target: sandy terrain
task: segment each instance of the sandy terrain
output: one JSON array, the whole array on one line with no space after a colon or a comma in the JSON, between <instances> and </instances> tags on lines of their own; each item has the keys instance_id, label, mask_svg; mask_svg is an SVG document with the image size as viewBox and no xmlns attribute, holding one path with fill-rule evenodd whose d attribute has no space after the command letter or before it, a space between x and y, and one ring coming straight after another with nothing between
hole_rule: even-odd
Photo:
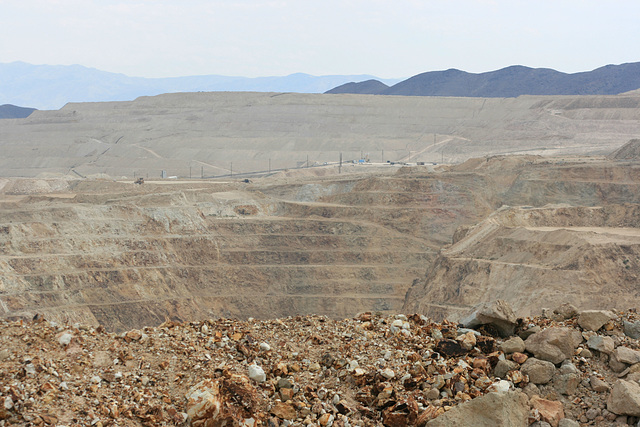
<instances>
[{"instance_id":1,"label":"sandy terrain","mask_svg":"<svg viewBox=\"0 0 640 427\"><path fill-rule=\"evenodd\" d=\"M190 93L143 97L131 102L69 104L58 111L37 111L27 119L0 121L0 175L30 177L157 178L164 169L169 177L198 178L245 173L292 170L307 166L337 164L342 152L344 164L367 156L372 162L393 161L451 163L484 156L510 153L543 155L608 154L640 133L640 96L636 94L582 97L543 97L529 96L507 99L258 93Z\"/></svg>"}]
</instances>

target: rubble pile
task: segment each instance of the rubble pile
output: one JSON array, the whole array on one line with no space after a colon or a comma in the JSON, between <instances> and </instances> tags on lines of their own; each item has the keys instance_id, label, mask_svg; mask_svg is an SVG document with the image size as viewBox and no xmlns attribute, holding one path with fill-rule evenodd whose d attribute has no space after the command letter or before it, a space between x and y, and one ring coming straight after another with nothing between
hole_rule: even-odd
<instances>
[{"instance_id":1,"label":"rubble pile","mask_svg":"<svg viewBox=\"0 0 640 427\"><path fill-rule=\"evenodd\" d=\"M518 319L503 301L480 306L460 323L435 322L423 316L360 314L356 318L336 321L318 315L271 320L245 321L221 319L179 324L169 321L157 326L115 334L99 328L53 323L44 319L0 321L0 425L117 426L234 426L413 426L579 426L637 425L640 419L640 316L634 311L578 310L567 304L533 318Z\"/></svg>"}]
</instances>

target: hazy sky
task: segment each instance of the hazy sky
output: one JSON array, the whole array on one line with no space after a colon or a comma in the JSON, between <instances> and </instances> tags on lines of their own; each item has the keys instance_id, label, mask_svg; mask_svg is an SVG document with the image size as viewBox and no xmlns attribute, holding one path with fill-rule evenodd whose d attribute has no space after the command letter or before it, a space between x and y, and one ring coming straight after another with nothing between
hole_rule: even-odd
<instances>
[{"instance_id":1,"label":"hazy sky","mask_svg":"<svg viewBox=\"0 0 640 427\"><path fill-rule=\"evenodd\" d=\"M384 78L407 77L426 71L456 68L471 72L489 71L516 64L552 68L566 72L587 71L603 65L640 61L640 0L264 0L0 0L0 62L22 61L35 64L78 64L132 76L159 77L212 74L246 76L278 76L301 72L317 75L338 74L371 74Z\"/></svg>"}]
</instances>

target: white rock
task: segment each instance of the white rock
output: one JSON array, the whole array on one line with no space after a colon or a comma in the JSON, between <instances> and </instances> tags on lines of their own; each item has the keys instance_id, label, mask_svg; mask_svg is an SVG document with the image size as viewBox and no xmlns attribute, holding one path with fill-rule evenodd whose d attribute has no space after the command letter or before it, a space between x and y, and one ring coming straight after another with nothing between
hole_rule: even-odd
<instances>
[{"instance_id":1,"label":"white rock","mask_svg":"<svg viewBox=\"0 0 640 427\"><path fill-rule=\"evenodd\" d=\"M488 389L489 391L502 392L506 392L510 390L510 384L508 381L504 380L500 380L492 384Z\"/></svg>"},{"instance_id":2,"label":"white rock","mask_svg":"<svg viewBox=\"0 0 640 427\"><path fill-rule=\"evenodd\" d=\"M259 383L263 383L266 379L266 375L263 369L259 366L254 364L255 365L250 365L248 369L248 377Z\"/></svg>"},{"instance_id":3,"label":"white rock","mask_svg":"<svg viewBox=\"0 0 640 427\"><path fill-rule=\"evenodd\" d=\"M219 384L211 380L204 380L191 388L185 395L187 402L186 408L188 419L192 422L204 419L216 420L223 409L223 401L219 391Z\"/></svg>"},{"instance_id":4,"label":"white rock","mask_svg":"<svg viewBox=\"0 0 640 427\"><path fill-rule=\"evenodd\" d=\"M392 369L388 368L385 369L381 371L381 375L387 379L391 379L395 377L395 373Z\"/></svg>"},{"instance_id":5,"label":"white rock","mask_svg":"<svg viewBox=\"0 0 640 427\"><path fill-rule=\"evenodd\" d=\"M269 344L265 342L264 342L260 344L260 350L263 351L270 351L271 349L271 348Z\"/></svg>"},{"instance_id":6,"label":"white rock","mask_svg":"<svg viewBox=\"0 0 640 427\"><path fill-rule=\"evenodd\" d=\"M64 333L58 337L58 340L59 344L65 346L69 345L73 337L72 333L66 332Z\"/></svg>"},{"instance_id":7,"label":"white rock","mask_svg":"<svg viewBox=\"0 0 640 427\"><path fill-rule=\"evenodd\" d=\"M13 408L14 404L14 403L11 397L10 396L6 396L4 402L4 407L6 410L10 410Z\"/></svg>"}]
</instances>

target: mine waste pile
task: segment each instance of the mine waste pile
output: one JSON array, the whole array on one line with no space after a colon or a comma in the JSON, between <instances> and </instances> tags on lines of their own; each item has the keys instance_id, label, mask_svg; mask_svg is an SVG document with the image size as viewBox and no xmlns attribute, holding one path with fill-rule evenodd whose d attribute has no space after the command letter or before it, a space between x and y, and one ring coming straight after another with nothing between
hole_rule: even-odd
<instances>
[{"instance_id":1,"label":"mine waste pile","mask_svg":"<svg viewBox=\"0 0 640 427\"><path fill-rule=\"evenodd\" d=\"M422 315L388 315L366 312L346 320L332 320L324 316L303 316L261 321L220 319L186 323L166 322L161 325L116 334L78 324L60 324L38 317L32 320L0 321L0 425L117 426L225 426L443 426L520 426L637 425L640 419L640 315L633 311L582 310L566 303L532 318L518 318L507 303L500 300L475 306L460 323L445 321L438 323Z\"/></svg>"}]
</instances>

